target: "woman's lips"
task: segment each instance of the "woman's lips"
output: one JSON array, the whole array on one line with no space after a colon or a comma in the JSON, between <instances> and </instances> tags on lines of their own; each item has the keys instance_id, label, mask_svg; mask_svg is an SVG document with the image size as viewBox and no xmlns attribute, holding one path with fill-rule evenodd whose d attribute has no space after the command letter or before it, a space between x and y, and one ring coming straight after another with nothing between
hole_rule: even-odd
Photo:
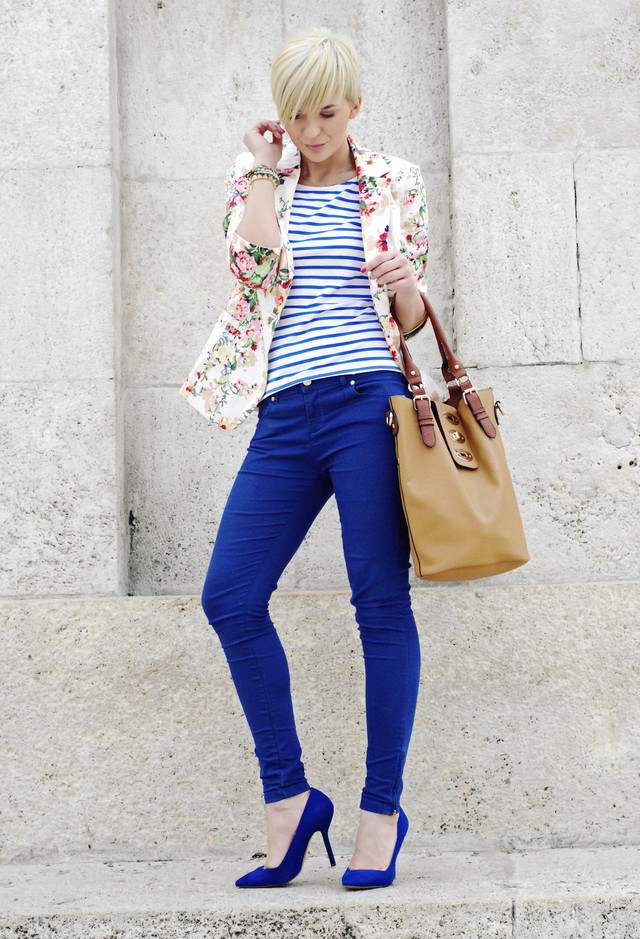
<instances>
[{"instance_id":1,"label":"woman's lips","mask_svg":"<svg viewBox=\"0 0 640 939\"><path fill-rule=\"evenodd\" d=\"M319 150L326 144L322 143L324 144L309 145L311 144L306 145L308 149L313 150Z\"/></svg>"}]
</instances>

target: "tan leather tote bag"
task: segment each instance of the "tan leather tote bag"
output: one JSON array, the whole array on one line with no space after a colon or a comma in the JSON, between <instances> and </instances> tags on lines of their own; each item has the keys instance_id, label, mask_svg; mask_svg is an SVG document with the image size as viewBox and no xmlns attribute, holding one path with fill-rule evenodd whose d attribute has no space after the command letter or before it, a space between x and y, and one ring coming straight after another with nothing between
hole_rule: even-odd
<instances>
[{"instance_id":1,"label":"tan leather tote bag","mask_svg":"<svg viewBox=\"0 0 640 939\"><path fill-rule=\"evenodd\" d=\"M463 367L451 350L431 304L423 297L427 314L435 333L442 359L442 371L450 397L443 403L430 399L425 393L420 374L402 338L402 347L412 399L392 395L387 420L394 435L401 495L409 532L413 565L419 579L434 581L467 581L491 576L517 568L529 560L523 527L498 427L499 402L495 404L492 389L476 391Z\"/></svg>"}]
</instances>

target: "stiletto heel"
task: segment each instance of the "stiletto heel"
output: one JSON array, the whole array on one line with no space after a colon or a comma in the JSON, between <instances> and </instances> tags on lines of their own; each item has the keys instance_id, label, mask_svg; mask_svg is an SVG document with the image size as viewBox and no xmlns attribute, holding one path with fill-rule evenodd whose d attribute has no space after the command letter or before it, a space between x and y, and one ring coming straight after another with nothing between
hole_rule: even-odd
<instances>
[{"instance_id":1,"label":"stiletto heel","mask_svg":"<svg viewBox=\"0 0 640 939\"><path fill-rule=\"evenodd\" d=\"M343 875L342 885L350 889L368 889L388 886L392 884L395 878L396 863L397 857L409 827L407 818L403 810L399 808L398 828L395 847L389 867L385 870L352 870L348 868Z\"/></svg>"},{"instance_id":2,"label":"stiletto heel","mask_svg":"<svg viewBox=\"0 0 640 939\"><path fill-rule=\"evenodd\" d=\"M325 846L330 863L330 867L335 867L336 863L333 851L331 847L328 835L328 826L327 829L322 831L322 834Z\"/></svg>"},{"instance_id":3,"label":"stiletto heel","mask_svg":"<svg viewBox=\"0 0 640 939\"><path fill-rule=\"evenodd\" d=\"M330 799L319 790L311 788L300 821L284 859L278 867L272 868L259 867L235 881L237 887L268 887L281 886L293 880L299 873L304 862L311 837L317 832L321 832L325 843L331 866L335 866L335 859L329 841L328 833L334 812L334 806Z\"/></svg>"}]
</instances>

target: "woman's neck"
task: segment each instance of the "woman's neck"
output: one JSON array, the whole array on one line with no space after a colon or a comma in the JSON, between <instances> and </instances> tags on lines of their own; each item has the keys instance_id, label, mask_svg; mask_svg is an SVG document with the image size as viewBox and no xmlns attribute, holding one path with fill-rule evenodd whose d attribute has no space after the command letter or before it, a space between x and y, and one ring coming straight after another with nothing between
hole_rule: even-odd
<instances>
[{"instance_id":1,"label":"woman's neck","mask_svg":"<svg viewBox=\"0 0 640 939\"><path fill-rule=\"evenodd\" d=\"M345 147L328 159L319 163L311 162L301 155L301 168L299 184L312 187L323 187L337 185L351 179L356 173L355 160L349 142L345 139Z\"/></svg>"}]
</instances>

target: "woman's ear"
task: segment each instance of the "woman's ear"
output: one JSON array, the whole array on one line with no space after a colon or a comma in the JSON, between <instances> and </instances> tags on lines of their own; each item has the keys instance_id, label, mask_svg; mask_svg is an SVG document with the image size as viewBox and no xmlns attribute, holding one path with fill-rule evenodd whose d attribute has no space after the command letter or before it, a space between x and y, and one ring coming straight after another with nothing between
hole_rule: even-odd
<instances>
[{"instance_id":1,"label":"woman's ear","mask_svg":"<svg viewBox=\"0 0 640 939\"><path fill-rule=\"evenodd\" d=\"M349 116L350 119L355 117L358 113L360 109L362 100L362 96L360 96L357 101L352 107Z\"/></svg>"}]
</instances>

